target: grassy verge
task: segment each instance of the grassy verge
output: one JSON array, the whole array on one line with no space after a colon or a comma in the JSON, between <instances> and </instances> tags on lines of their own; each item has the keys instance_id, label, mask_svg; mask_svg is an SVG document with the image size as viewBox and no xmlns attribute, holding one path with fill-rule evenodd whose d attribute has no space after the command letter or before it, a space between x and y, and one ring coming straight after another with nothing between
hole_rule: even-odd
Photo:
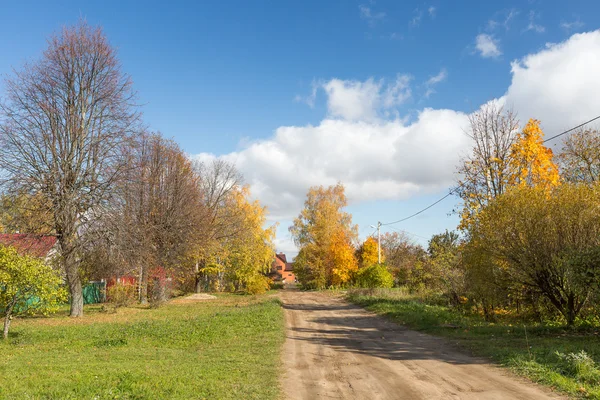
<instances>
[{"instance_id":1,"label":"grassy verge","mask_svg":"<svg viewBox=\"0 0 600 400\"><path fill-rule=\"evenodd\" d=\"M596 363L600 361L600 344L599 329L592 327L569 329L563 327L509 322L487 323L477 314L458 311L442 305L437 305L398 289L372 291L355 291L348 294L349 300L355 303L413 329L434 335L446 337L453 343L475 355L486 357L497 363L511 368L514 372L577 397L600 399L600 370Z\"/></svg>"},{"instance_id":2,"label":"grassy verge","mask_svg":"<svg viewBox=\"0 0 600 400\"><path fill-rule=\"evenodd\" d=\"M280 351L284 338L283 314L278 300L264 296L224 296L212 301L185 303L172 302L158 309L129 308L120 310L115 314L101 313L99 307L87 307L85 317L75 320L62 316L14 320L9 340L0 343L0 398L5 399L200 399L204 398L233 399L273 399L279 396L278 372Z\"/></svg>"}]
</instances>

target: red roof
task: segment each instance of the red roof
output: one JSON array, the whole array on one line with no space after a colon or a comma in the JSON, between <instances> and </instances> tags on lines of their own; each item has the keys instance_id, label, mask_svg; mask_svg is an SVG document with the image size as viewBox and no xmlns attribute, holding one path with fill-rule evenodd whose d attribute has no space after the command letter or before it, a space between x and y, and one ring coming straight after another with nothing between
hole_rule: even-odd
<instances>
[{"instance_id":1,"label":"red roof","mask_svg":"<svg viewBox=\"0 0 600 400\"><path fill-rule=\"evenodd\" d=\"M0 234L0 245L15 247L19 253L30 255L36 257L46 257L55 245L57 240L56 236L28 234Z\"/></svg>"},{"instance_id":2,"label":"red roof","mask_svg":"<svg viewBox=\"0 0 600 400\"><path fill-rule=\"evenodd\" d=\"M293 270L293 264L291 263L286 263L285 266L285 271L289 271L292 272Z\"/></svg>"},{"instance_id":3,"label":"red roof","mask_svg":"<svg viewBox=\"0 0 600 400\"><path fill-rule=\"evenodd\" d=\"M280 254L276 254L276 257L280 259L283 263L287 263L286 256L284 253L278 253Z\"/></svg>"}]
</instances>

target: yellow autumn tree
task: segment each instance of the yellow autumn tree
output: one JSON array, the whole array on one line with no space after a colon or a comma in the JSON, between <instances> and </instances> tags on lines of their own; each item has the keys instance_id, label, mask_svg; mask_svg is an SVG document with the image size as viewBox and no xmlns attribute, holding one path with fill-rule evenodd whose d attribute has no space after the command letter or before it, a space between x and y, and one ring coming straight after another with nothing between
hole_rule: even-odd
<instances>
[{"instance_id":1,"label":"yellow autumn tree","mask_svg":"<svg viewBox=\"0 0 600 400\"><path fill-rule=\"evenodd\" d=\"M560 177L557 165L553 162L553 154L552 150L543 144L543 132L539 126L540 122L534 119L530 119L522 131L518 134L516 139L511 148L509 184L521 186L537 186L548 189L557 186L560 182Z\"/></svg>"},{"instance_id":2,"label":"yellow autumn tree","mask_svg":"<svg viewBox=\"0 0 600 400\"><path fill-rule=\"evenodd\" d=\"M269 286L265 273L269 271L275 250L274 243L276 225L266 227L266 221L267 209L257 201L250 200L250 191L248 186L237 186L227 193L220 206L223 210L221 212L228 215L228 224L221 224L219 236L202 243L191 253L190 258L194 261L199 258L202 260L198 273L208 284L209 288L216 291L226 288L233 290L242 290L252 294L256 294L267 290Z\"/></svg>"},{"instance_id":3,"label":"yellow autumn tree","mask_svg":"<svg viewBox=\"0 0 600 400\"><path fill-rule=\"evenodd\" d=\"M339 183L326 188L322 186L311 187L308 192L305 206L290 228L295 243L299 249L299 253L294 262L294 270L298 279L304 286L312 288L322 288L333 285L340 286L349 282L352 272L358 270L358 264L354 254L354 248L353 244L357 238L357 226L352 224L352 215L344 211L347 204L347 199L344 192L344 186Z\"/></svg>"},{"instance_id":4,"label":"yellow autumn tree","mask_svg":"<svg viewBox=\"0 0 600 400\"><path fill-rule=\"evenodd\" d=\"M487 109L478 113L478 118L472 121L471 135L474 139L473 154L462 161L457 170L461 177L454 191L463 201L463 206L459 228L463 230L469 230L477 215L492 200L501 196L513 186L541 186L547 188L556 187L560 182L559 170L553 159L552 150L543 145L543 133L537 120L531 118L522 131L517 132L518 120L510 113L503 116L501 110L493 112Z\"/></svg>"},{"instance_id":5,"label":"yellow autumn tree","mask_svg":"<svg viewBox=\"0 0 600 400\"><path fill-rule=\"evenodd\" d=\"M256 294L268 290L269 286L267 279L263 274L269 271L275 250L273 242L275 235L275 225L265 228L266 222L266 207L262 206L257 200L253 201L249 200L250 192L248 186L244 186L238 191L233 192L233 203L234 211L240 215L240 225L236 227L233 236L228 240L224 242L224 248L227 255L223 262L227 276L237 287L252 294Z\"/></svg>"},{"instance_id":6,"label":"yellow autumn tree","mask_svg":"<svg viewBox=\"0 0 600 400\"><path fill-rule=\"evenodd\" d=\"M361 268L367 267L378 263L379 259L378 249L378 245L377 240L372 237L368 237L361 245L357 252L357 257ZM383 253L382 255L382 263L383 261Z\"/></svg>"}]
</instances>

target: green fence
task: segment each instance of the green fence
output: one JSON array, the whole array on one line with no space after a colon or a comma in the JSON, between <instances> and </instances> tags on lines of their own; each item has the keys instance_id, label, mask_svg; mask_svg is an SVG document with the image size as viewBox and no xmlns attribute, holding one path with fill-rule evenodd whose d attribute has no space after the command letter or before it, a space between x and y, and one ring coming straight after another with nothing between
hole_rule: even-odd
<instances>
[{"instance_id":1,"label":"green fence","mask_svg":"<svg viewBox=\"0 0 600 400\"><path fill-rule=\"evenodd\" d=\"M84 304L93 304L102 303L106 301L106 282L94 281L89 283L83 287L83 292Z\"/></svg>"}]
</instances>

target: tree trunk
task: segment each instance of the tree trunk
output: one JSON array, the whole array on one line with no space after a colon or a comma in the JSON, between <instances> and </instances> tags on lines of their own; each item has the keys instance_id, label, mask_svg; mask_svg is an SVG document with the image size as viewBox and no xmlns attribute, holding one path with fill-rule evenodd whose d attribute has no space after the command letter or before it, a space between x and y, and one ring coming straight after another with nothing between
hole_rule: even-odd
<instances>
[{"instance_id":1,"label":"tree trunk","mask_svg":"<svg viewBox=\"0 0 600 400\"><path fill-rule=\"evenodd\" d=\"M195 274L195 293L200 293L201 291L201 280L199 272L199 263L200 262L196 261L194 270Z\"/></svg>"},{"instance_id":2,"label":"tree trunk","mask_svg":"<svg viewBox=\"0 0 600 400\"><path fill-rule=\"evenodd\" d=\"M12 318L12 314L16 301L16 294L14 298L13 296L13 301L8 306L6 310L6 314L4 323L3 334L3 339L7 339L10 325Z\"/></svg>"},{"instance_id":3,"label":"tree trunk","mask_svg":"<svg viewBox=\"0 0 600 400\"><path fill-rule=\"evenodd\" d=\"M81 279L79 273L79 268L74 249L71 245L70 240L64 237L63 237L58 240L62 240L61 247L61 251L63 258L67 281L71 298L70 313L70 317L81 317L83 314L83 297Z\"/></svg>"},{"instance_id":4,"label":"tree trunk","mask_svg":"<svg viewBox=\"0 0 600 400\"><path fill-rule=\"evenodd\" d=\"M81 280L79 274L78 268L76 264L74 265L74 260L68 261L70 262L65 261L65 266L68 284L71 297L70 314L71 317L81 317L83 314L83 297Z\"/></svg>"},{"instance_id":5,"label":"tree trunk","mask_svg":"<svg viewBox=\"0 0 600 400\"><path fill-rule=\"evenodd\" d=\"M7 313L6 317L5 317L3 333L3 339L7 339L11 320L11 315Z\"/></svg>"},{"instance_id":6,"label":"tree trunk","mask_svg":"<svg viewBox=\"0 0 600 400\"><path fill-rule=\"evenodd\" d=\"M575 308L575 301L574 296L573 294L569 294L567 300L566 308L567 306L566 314L567 324L569 327L573 326L577 314Z\"/></svg>"},{"instance_id":7,"label":"tree trunk","mask_svg":"<svg viewBox=\"0 0 600 400\"><path fill-rule=\"evenodd\" d=\"M140 291L140 303L145 305L148 304L148 270L147 266L143 265L141 269L142 273L141 272Z\"/></svg>"}]
</instances>

